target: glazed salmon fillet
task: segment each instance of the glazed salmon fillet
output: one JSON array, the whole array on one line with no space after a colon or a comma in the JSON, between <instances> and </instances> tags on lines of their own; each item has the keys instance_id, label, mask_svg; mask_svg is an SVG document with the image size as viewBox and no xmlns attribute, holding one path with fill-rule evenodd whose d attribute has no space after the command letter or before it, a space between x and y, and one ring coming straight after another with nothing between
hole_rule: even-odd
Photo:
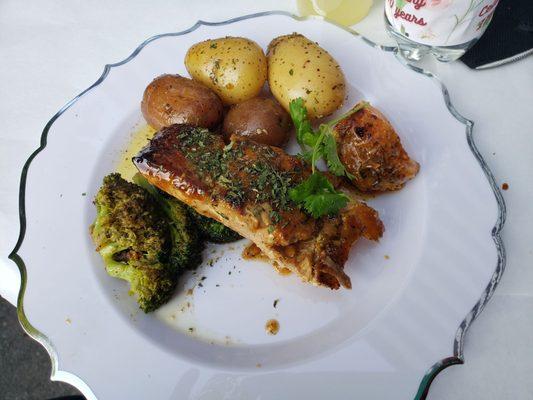
<instances>
[{"instance_id":1,"label":"glazed salmon fillet","mask_svg":"<svg viewBox=\"0 0 533 400\"><path fill-rule=\"evenodd\" d=\"M195 209L200 214L215 219L256 244L263 253L280 267L286 268L300 276L304 281L338 290L340 286L351 288L351 281L343 269L353 243L361 237L377 241L383 233L383 226L376 211L355 198L337 215L314 219L298 207L289 197L289 190L305 180L311 173L310 166L296 156L289 155L279 148L257 143L233 136L227 146L220 135L214 134L205 129L184 125L173 125L160 130L151 141L133 160L140 173L152 184Z\"/></svg>"},{"instance_id":2,"label":"glazed salmon fillet","mask_svg":"<svg viewBox=\"0 0 533 400\"><path fill-rule=\"evenodd\" d=\"M402 145L398 135L390 123L380 111L369 105L367 105L360 110L339 121L334 127L334 133L337 143L339 157L346 169L352 176L352 183L357 189L363 192L381 192L401 189L405 183L416 176L420 168L419 164L409 157Z\"/></svg>"}]
</instances>

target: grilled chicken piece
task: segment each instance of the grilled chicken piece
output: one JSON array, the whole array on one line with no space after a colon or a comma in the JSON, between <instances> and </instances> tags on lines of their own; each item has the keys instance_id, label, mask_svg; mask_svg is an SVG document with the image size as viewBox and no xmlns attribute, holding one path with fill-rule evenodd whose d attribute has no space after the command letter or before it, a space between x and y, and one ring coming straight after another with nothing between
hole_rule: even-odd
<instances>
[{"instance_id":1,"label":"grilled chicken piece","mask_svg":"<svg viewBox=\"0 0 533 400\"><path fill-rule=\"evenodd\" d=\"M351 246L361 236L377 241L383 232L383 224L379 219L376 211L355 199L338 215L315 220L298 208L290 199L288 191L311 174L310 167L298 158L287 154L280 149L233 136L229 145L225 145L221 137L206 130L185 125L173 125L161 130L133 160L137 168L151 183L192 207L201 214L219 221L255 243L267 257L301 276L304 281L337 289L341 286L351 288L350 278L342 271Z\"/></svg>"},{"instance_id":2,"label":"grilled chicken piece","mask_svg":"<svg viewBox=\"0 0 533 400\"><path fill-rule=\"evenodd\" d=\"M402 146L400 139L390 123L381 112L368 104L359 111L352 114L338 122L334 127L334 134L336 138L339 157L348 172L353 175L352 182L356 188L363 192L377 192L397 190L403 187L406 182L415 177L419 170L419 164L410 158Z\"/></svg>"}]
</instances>

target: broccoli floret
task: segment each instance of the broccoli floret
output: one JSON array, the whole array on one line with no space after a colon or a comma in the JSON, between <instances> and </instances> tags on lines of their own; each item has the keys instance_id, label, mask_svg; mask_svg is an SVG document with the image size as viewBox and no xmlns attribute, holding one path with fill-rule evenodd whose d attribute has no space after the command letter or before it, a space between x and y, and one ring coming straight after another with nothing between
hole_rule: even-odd
<instances>
[{"instance_id":1,"label":"broccoli floret","mask_svg":"<svg viewBox=\"0 0 533 400\"><path fill-rule=\"evenodd\" d=\"M139 172L132 178L135 183L149 192L157 202L167 217L169 222L171 235L172 247L170 254L170 262L180 269L194 269L202 263L202 253L204 245L194 222L189 215L186 207L183 203L176 199L159 190L148 182Z\"/></svg>"},{"instance_id":2,"label":"broccoli floret","mask_svg":"<svg viewBox=\"0 0 533 400\"><path fill-rule=\"evenodd\" d=\"M133 178L134 182L150 192L161 204L164 208L171 207L180 211L176 214L182 215L182 210L186 210L190 217L187 223L193 227L195 232L199 232L201 237L208 241L216 243L226 243L233 242L242 238L239 234L235 232L221 223L198 213L192 208L187 206L178 200L169 196L152 185L138 172ZM173 219L172 212L167 212L172 220ZM186 232L190 232L192 229L182 229ZM182 216L179 220L186 220ZM197 266L197 264L193 264L193 268ZM203 246L199 251L203 250Z\"/></svg>"},{"instance_id":3,"label":"broccoli floret","mask_svg":"<svg viewBox=\"0 0 533 400\"><path fill-rule=\"evenodd\" d=\"M216 243L228 243L236 241L243 238L239 234L219 222L215 220L200 214L190 207L187 208L191 216L196 222L198 228L204 238L208 241Z\"/></svg>"},{"instance_id":4,"label":"broccoli floret","mask_svg":"<svg viewBox=\"0 0 533 400\"><path fill-rule=\"evenodd\" d=\"M145 312L153 311L169 299L176 285L178 277L177 271L169 261L170 237L170 228L153 197L143 189L122 179L120 175L115 173L105 177L102 185L94 200L97 211L96 219L89 230L98 251L103 258L107 272L111 276L130 282L130 293L134 294L141 309Z\"/></svg>"}]
</instances>

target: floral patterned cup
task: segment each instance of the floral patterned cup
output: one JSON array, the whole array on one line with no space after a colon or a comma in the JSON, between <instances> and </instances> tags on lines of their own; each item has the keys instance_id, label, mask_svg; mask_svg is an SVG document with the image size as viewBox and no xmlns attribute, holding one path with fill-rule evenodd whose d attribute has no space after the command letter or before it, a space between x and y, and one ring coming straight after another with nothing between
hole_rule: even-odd
<instances>
[{"instance_id":1,"label":"floral patterned cup","mask_svg":"<svg viewBox=\"0 0 533 400\"><path fill-rule=\"evenodd\" d=\"M402 54L409 59L418 60L428 53L434 54L438 60L446 62L456 60L481 37L490 22L499 0L385 0L385 13L386 25L389 32L397 41Z\"/></svg>"}]
</instances>

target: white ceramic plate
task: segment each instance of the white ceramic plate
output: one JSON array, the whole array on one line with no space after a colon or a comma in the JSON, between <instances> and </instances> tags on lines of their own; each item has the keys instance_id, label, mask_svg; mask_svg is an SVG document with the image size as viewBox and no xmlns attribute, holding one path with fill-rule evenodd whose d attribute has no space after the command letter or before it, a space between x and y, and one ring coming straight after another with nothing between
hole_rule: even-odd
<instances>
[{"instance_id":1,"label":"white ceramic plate","mask_svg":"<svg viewBox=\"0 0 533 400\"><path fill-rule=\"evenodd\" d=\"M285 13L260 13L219 23L199 22L185 32L160 35L144 42L125 61L107 66L97 82L59 111L45 127L40 148L31 156L23 170L21 188L21 236L11 258L18 263L23 279L17 311L25 329L49 350L53 363L52 378L73 383L90 399L344 399L348 398L395 399L424 398L433 377L444 367L462 362L462 335L491 295L505 266L503 248L498 235L504 219L504 203L472 141L472 123L455 112L442 85L426 72L401 64L393 48L381 48L347 30L318 19L299 20ZM124 282L108 277L89 237L87 228L95 216L92 201L104 175L114 170L134 130L142 121L139 105L144 88L156 76L163 73L187 74L182 60L190 45L210 37L245 36L265 47L273 37L296 31L323 45L340 63L350 85L347 107L364 97L383 112L397 129L408 152L421 163L421 173L401 191L377 197L368 202L378 210L387 230L379 244L360 241L353 249L345 269L352 279L354 289L334 291L301 283L298 278L279 276L269 264L241 260L242 243L208 247L205 262L196 275L186 277L181 292L169 304L150 316L140 313ZM274 317L282 325L276 337L265 333L265 322ZM208 278L188 296L185 289L195 286L203 275Z\"/></svg>"}]
</instances>

